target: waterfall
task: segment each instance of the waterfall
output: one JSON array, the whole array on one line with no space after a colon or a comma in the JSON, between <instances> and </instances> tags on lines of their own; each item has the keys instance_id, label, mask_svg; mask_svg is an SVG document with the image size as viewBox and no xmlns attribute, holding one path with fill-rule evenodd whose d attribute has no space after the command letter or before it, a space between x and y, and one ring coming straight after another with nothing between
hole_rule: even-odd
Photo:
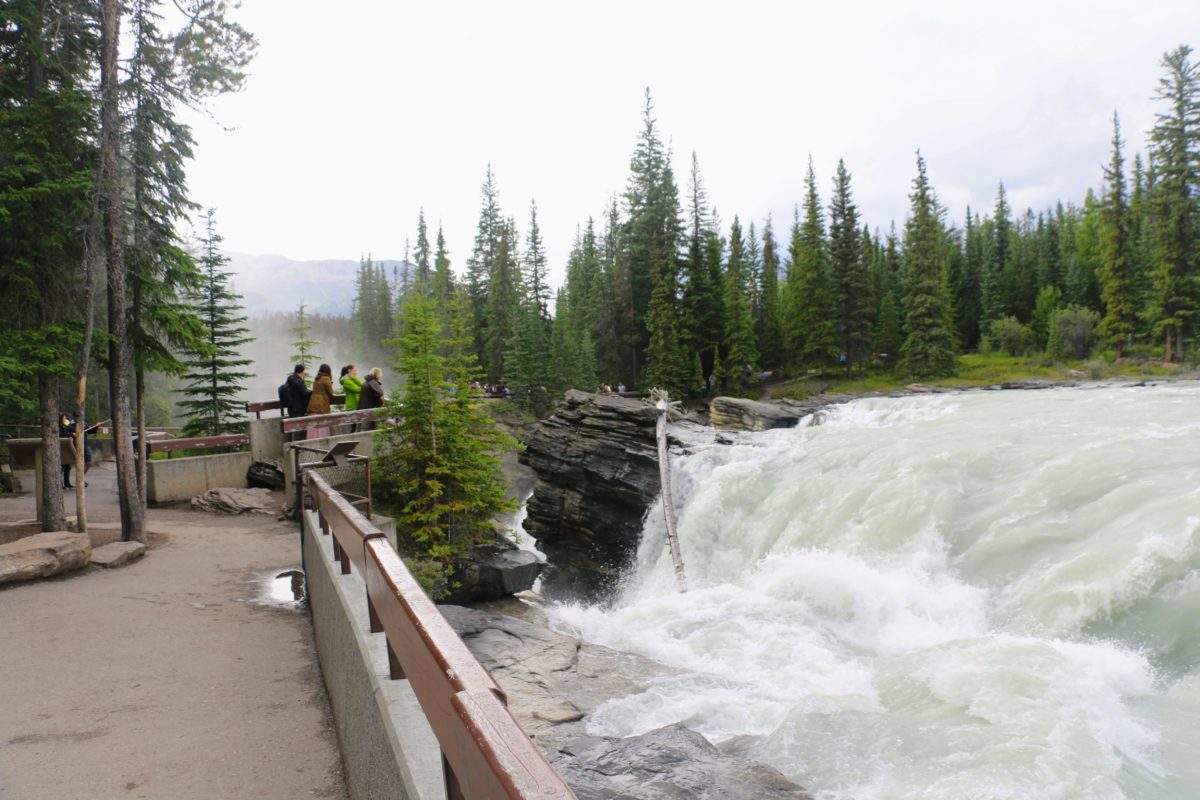
<instances>
[{"instance_id":1,"label":"waterfall","mask_svg":"<svg viewBox=\"0 0 1200 800\"><path fill-rule=\"evenodd\" d=\"M677 595L659 507L648 512L638 563L614 608L557 605L552 616L598 643L652 657L678 670L635 695L609 701L592 717L589 730L602 735L632 735L679 721L717 742L736 739L747 755L771 764L823 800L1161 798L1191 797L1200 783L1200 429L1200 384L944 394L863 400L831 408L820 425L738 436L733 446L715 445L673 461L680 542L688 566L689 594Z\"/></svg>"}]
</instances>

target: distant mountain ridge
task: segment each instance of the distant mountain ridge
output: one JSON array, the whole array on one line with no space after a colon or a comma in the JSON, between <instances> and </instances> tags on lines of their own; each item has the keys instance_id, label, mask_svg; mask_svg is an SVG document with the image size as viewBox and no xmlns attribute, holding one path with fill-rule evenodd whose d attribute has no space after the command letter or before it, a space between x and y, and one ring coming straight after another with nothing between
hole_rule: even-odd
<instances>
[{"instance_id":1,"label":"distant mountain ridge","mask_svg":"<svg viewBox=\"0 0 1200 800\"><path fill-rule=\"evenodd\" d=\"M303 301L307 311L330 315L350 315L355 296L355 282L359 260L337 259L298 261L276 254L260 255L226 252L234 290L242 296L244 309L249 316L272 312L295 311ZM390 280L394 270L401 281L413 267L402 260L373 259L374 264L384 264Z\"/></svg>"}]
</instances>

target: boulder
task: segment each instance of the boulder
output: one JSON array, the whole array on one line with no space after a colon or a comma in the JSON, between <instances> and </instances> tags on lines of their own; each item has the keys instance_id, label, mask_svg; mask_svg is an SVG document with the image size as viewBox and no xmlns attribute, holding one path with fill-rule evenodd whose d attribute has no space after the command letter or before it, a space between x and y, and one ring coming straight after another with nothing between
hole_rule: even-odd
<instances>
[{"instance_id":1,"label":"boulder","mask_svg":"<svg viewBox=\"0 0 1200 800\"><path fill-rule=\"evenodd\" d=\"M285 475L279 460L265 460L252 463L247 472L247 482L250 487L258 487L270 489L283 489L285 485Z\"/></svg>"},{"instance_id":2,"label":"boulder","mask_svg":"<svg viewBox=\"0 0 1200 800\"><path fill-rule=\"evenodd\" d=\"M743 431L761 431L770 429L795 427L801 418L812 412L808 405L784 405L741 398L727 397L716 397L710 402L709 415L711 425L717 429Z\"/></svg>"},{"instance_id":3,"label":"boulder","mask_svg":"<svg viewBox=\"0 0 1200 800\"><path fill-rule=\"evenodd\" d=\"M554 415L541 422L527 435L520 462L531 467L537 474L523 527L537 540L539 550L546 554L548 564L541 591L554 598L596 600L607 595L635 554L646 510L660 491L655 434L656 409L641 400L569 390Z\"/></svg>"},{"instance_id":4,"label":"boulder","mask_svg":"<svg viewBox=\"0 0 1200 800\"><path fill-rule=\"evenodd\" d=\"M677 725L621 740L589 736L585 728L587 717L606 700L642 692L654 678L671 675L673 671L650 660L584 642L526 620L457 606L440 606L441 611L480 662L487 668L505 693L510 712L582 800L606 798L654 799L679 798L809 798L805 792L774 770L736 755L721 753L701 735Z\"/></svg>"},{"instance_id":5,"label":"boulder","mask_svg":"<svg viewBox=\"0 0 1200 800\"><path fill-rule=\"evenodd\" d=\"M723 754L701 735L677 723L637 736L622 738L586 736L567 742L552 760L553 766L572 788L579 800L665 800L679 798L702 800L812 800L811 795L774 769L758 763Z\"/></svg>"},{"instance_id":6,"label":"boulder","mask_svg":"<svg viewBox=\"0 0 1200 800\"><path fill-rule=\"evenodd\" d=\"M215 488L193 498L190 503L192 509L200 511L209 511L233 514L249 513L277 514L276 505L269 490L264 488Z\"/></svg>"},{"instance_id":7,"label":"boulder","mask_svg":"<svg viewBox=\"0 0 1200 800\"><path fill-rule=\"evenodd\" d=\"M92 552L88 535L64 531L58 531L28 536L0 546L0 584L51 576L86 567Z\"/></svg>"},{"instance_id":8,"label":"boulder","mask_svg":"<svg viewBox=\"0 0 1200 800\"><path fill-rule=\"evenodd\" d=\"M147 549L144 543L133 541L119 541L103 545L93 550L91 554L90 562L95 565L106 568L116 568L144 555Z\"/></svg>"},{"instance_id":9,"label":"boulder","mask_svg":"<svg viewBox=\"0 0 1200 800\"><path fill-rule=\"evenodd\" d=\"M517 549L514 544L500 543L493 546L477 550L471 558L462 560L456 563L451 582L458 584L442 602L464 603L498 599L531 589L542 569L542 562L533 552Z\"/></svg>"}]
</instances>

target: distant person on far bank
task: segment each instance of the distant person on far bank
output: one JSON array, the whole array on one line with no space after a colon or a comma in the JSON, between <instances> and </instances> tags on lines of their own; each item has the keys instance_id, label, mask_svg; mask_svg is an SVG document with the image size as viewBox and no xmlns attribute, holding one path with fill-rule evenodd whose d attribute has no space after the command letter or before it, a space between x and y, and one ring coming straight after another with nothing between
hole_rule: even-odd
<instances>
[{"instance_id":1,"label":"distant person on far bank","mask_svg":"<svg viewBox=\"0 0 1200 800\"><path fill-rule=\"evenodd\" d=\"M626 391L626 387L622 382L617 385L617 393L622 394Z\"/></svg>"},{"instance_id":2,"label":"distant person on far bank","mask_svg":"<svg viewBox=\"0 0 1200 800\"><path fill-rule=\"evenodd\" d=\"M344 407L346 411L352 411L359 407L360 396L364 382L357 375L356 365L350 364L342 367L340 381L342 392L345 396L345 403Z\"/></svg>"},{"instance_id":3,"label":"distant person on far bank","mask_svg":"<svg viewBox=\"0 0 1200 800\"><path fill-rule=\"evenodd\" d=\"M304 380L305 366L301 364L296 364L292 374L288 376L285 382L286 390L286 405L288 416L293 417L305 416L308 407L310 392Z\"/></svg>"}]
</instances>

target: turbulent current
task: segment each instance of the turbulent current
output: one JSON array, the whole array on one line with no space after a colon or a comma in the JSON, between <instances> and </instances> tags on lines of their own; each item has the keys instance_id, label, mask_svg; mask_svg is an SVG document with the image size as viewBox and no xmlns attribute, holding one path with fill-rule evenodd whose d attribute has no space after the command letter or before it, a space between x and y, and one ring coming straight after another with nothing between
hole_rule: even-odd
<instances>
[{"instance_id":1,"label":"turbulent current","mask_svg":"<svg viewBox=\"0 0 1200 800\"><path fill-rule=\"evenodd\" d=\"M648 513L637 569L614 608L559 606L552 613L593 641L651 657L678 670L636 695L608 701L591 719L592 733L625 737L678 721L718 742L736 739L746 755L770 764L824 800L999 800L1200 798L1200 384L966 393L859 401L829 409L819 425L755 434L672 459L680 535L690 591L676 594L660 505Z\"/></svg>"}]
</instances>

